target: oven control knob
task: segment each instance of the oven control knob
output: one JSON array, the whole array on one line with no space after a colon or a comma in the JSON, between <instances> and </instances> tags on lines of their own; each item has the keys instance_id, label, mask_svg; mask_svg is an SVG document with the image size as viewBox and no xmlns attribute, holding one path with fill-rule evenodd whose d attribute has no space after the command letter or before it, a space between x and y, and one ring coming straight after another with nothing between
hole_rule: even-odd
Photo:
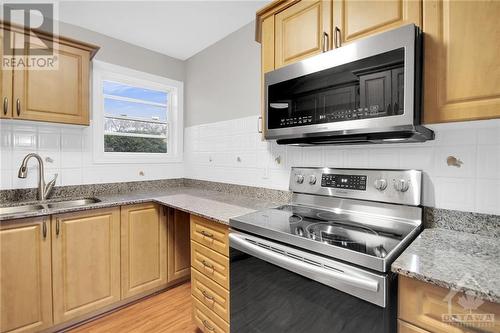
<instances>
[{"instance_id":1,"label":"oven control knob","mask_svg":"<svg viewBox=\"0 0 500 333\"><path fill-rule=\"evenodd\" d=\"M296 175L296 181L298 184L302 184L304 181L304 176L300 174Z\"/></svg>"},{"instance_id":2,"label":"oven control knob","mask_svg":"<svg viewBox=\"0 0 500 333\"><path fill-rule=\"evenodd\" d=\"M374 185L375 188L380 191L384 191L387 187L387 182L386 180L381 178L382 179L379 179L375 180Z\"/></svg>"},{"instance_id":3,"label":"oven control knob","mask_svg":"<svg viewBox=\"0 0 500 333\"><path fill-rule=\"evenodd\" d=\"M408 181L407 181L403 179L398 179L400 180L394 180L394 187L396 190L397 191L401 192L405 192L409 189L409 185Z\"/></svg>"},{"instance_id":4,"label":"oven control knob","mask_svg":"<svg viewBox=\"0 0 500 333\"><path fill-rule=\"evenodd\" d=\"M317 179L315 175L311 175L309 178L309 184L312 185L316 184Z\"/></svg>"}]
</instances>

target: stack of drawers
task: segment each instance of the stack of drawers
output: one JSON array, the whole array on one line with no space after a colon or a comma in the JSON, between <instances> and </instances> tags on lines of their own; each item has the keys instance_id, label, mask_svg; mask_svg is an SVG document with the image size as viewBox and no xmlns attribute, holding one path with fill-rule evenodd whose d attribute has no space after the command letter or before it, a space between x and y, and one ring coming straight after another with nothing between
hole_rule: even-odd
<instances>
[{"instance_id":1,"label":"stack of drawers","mask_svg":"<svg viewBox=\"0 0 500 333\"><path fill-rule=\"evenodd\" d=\"M204 332L217 333L222 332L229 333L229 248L228 235L229 231L227 226L198 217L191 215L191 285L193 305L193 318L199 328Z\"/></svg>"}]
</instances>

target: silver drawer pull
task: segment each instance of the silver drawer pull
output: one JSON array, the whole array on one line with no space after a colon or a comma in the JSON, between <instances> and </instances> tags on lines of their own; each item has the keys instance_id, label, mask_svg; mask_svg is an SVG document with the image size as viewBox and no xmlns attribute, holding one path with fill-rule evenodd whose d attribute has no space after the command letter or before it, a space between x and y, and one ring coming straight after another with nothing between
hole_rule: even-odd
<instances>
[{"instance_id":1,"label":"silver drawer pull","mask_svg":"<svg viewBox=\"0 0 500 333\"><path fill-rule=\"evenodd\" d=\"M8 111L8 98L6 97L4 97L3 104L3 111L4 115L7 115Z\"/></svg>"},{"instance_id":2,"label":"silver drawer pull","mask_svg":"<svg viewBox=\"0 0 500 333\"><path fill-rule=\"evenodd\" d=\"M202 260L202 264L207 268L214 270L214 266L211 264L204 260Z\"/></svg>"},{"instance_id":3,"label":"silver drawer pull","mask_svg":"<svg viewBox=\"0 0 500 333\"><path fill-rule=\"evenodd\" d=\"M205 298L210 301L214 301L214 297L210 295L204 290L202 290L202 294L204 297Z\"/></svg>"},{"instance_id":4,"label":"silver drawer pull","mask_svg":"<svg viewBox=\"0 0 500 333\"><path fill-rule=\"evenodd\" d=\"M203 230L200 232L203 236L210 238L212 238L215 236L211 233L207 232Z\"/></svg>"},{"instance_id":5,"label":"silver drawer pull","mask_svg":"<svg viewBox=\"0 0 500 333\"><path fill-rule=\"evenodd\" d=\"M202 322L205 328L206 328L208 329L206 330L213 331L216 329L210 325L209 324L207 320L203 320Z\"/></svg>"}]
</instances>

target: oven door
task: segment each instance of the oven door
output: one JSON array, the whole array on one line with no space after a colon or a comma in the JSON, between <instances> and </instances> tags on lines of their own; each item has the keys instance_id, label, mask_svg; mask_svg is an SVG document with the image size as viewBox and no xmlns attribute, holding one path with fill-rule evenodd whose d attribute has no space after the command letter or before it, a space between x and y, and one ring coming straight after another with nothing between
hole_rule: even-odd
<instances>
[{"instance_id":1,"label":"oven door","mask_svg":"<svg viewBox=\"0 0 500 333\"><path fill-rule=\"evenodd\" d=\"M331 333L368 332L376 333L395 332L396 323L395 294L396 282L395 275L379 275L281 244L243 233L232 231L230 235L230 323L231 331L241 333L249 332L270 333L318 333L327 332Z\"/></svg>"}]
</instances>

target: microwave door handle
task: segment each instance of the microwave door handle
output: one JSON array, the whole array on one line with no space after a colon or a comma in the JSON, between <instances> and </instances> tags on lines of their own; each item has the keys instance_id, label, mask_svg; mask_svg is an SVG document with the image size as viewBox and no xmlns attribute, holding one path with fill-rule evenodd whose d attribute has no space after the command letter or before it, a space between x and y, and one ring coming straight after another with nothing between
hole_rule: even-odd
<instances>
[{"instance_id":1,"label":"microwave door handle","mask_svg":"<svg viewBox=\"0 0 500 333\"><path fill-rule=\"evenodd\" d=\"M316 266L267 249L261 247L253 244L247 241L243 238L234 234L229 234L230 246L235 248L243 252L279 266L298 273L302 272L307 273L311 273L319 278L336 280L354 287L374 292L378 292L379 285L378 281L361 277L349 275L345 273L326 269L322 267Z\"/></svg>"}]
</instances>

